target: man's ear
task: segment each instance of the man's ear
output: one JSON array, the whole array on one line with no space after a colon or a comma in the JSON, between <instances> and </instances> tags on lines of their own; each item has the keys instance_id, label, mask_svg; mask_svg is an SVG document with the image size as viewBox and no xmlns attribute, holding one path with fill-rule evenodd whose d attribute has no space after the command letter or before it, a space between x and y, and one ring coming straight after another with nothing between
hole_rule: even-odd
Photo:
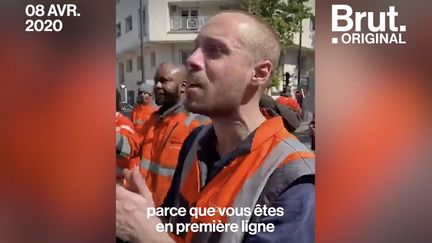
<instances>
[{"instance_id":1,"label":"man's ear","mask_svg":"<svg viewBox=\"0 0 432 243\"><path fill-rule=\"evenodd\" d=\"M255 64L253 75L251 81L251 85L256 86L265 86L270 78L272 70L272 63L268 60L260 62L256 66Z\"/></svg>"},{"instance_id":2,"label":"man's ear","mask_svg":"<svg viewBox=\"0 0 432 243\"><path fill-rule=\"evenodd\" d=\"M180 85L180 92L181 94L184 93L186 88L187 82L186 80L183 80Z\"/></svg>"}]
</instances>

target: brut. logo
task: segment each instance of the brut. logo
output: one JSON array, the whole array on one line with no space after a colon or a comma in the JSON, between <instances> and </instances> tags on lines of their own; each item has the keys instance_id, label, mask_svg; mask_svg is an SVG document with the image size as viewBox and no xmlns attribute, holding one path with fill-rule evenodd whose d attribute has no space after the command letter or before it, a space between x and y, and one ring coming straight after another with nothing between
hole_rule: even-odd
<instances>
[{"instance_id":1,"label":"brut. logo","mask_svg":"<svg viewBox=\"0 0 432 243\"><path fill-rule=\"evenodd\" d=\"M371 12L353 12L353 9L349 5L341 4L334 4L332 7L332 30L334 34L344 33L340 35L340 39L337 37L332 37L332 43L337 45L339 41L344 44L406 44L406 42L402 37L404 36L401 34L407 30L405 25L396 26L396 17L399 15L394 6L389 6L388 12L381 12L377 13ZM365 25L368 29L362 29Z\"/></svg>"}]
</instances>

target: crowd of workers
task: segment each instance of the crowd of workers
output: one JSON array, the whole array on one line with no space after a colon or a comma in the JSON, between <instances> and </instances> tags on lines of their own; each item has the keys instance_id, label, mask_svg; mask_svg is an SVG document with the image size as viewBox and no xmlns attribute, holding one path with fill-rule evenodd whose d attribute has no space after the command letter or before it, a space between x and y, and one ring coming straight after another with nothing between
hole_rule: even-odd
<instances>
[{"instance_id":1,"label":"crowd of workers","mask_svg":"<svg viewBox=\"0 0 432 243\"><path fill-rule=\"evenodd\" d=\"M292 97L290 88L284 89L277 101L265 94L273 70L278 64L280 49L276 34L269 26L256 17L242 12L223 12L212 17L201 29L196 40L196 48L187 61L187 66L164 62L158 66L154 79L155 83L153 92L142 90L138 93L140 101L132 112L130 120L119 111L120 94L117 90L116 137L117 171L116 200L116 235L119 242L314 242L314 217L315 189L314 184L315 164L314 156L292 133L300 126L302 114L302 99L297 92ZM210 223L215 219L224 222L236 222L237 218L218 215L211 217L149 217L146 213L147 207L217 207L221 208L246 206L254 208L257 204L284 208L284 216L251 217L247 220L275 224L274 232L259 233L252 235L245 232L185 232L181 234L158 232L155 226L161 222L184 223L189 222Z\"/></svg>"}]
</instances>

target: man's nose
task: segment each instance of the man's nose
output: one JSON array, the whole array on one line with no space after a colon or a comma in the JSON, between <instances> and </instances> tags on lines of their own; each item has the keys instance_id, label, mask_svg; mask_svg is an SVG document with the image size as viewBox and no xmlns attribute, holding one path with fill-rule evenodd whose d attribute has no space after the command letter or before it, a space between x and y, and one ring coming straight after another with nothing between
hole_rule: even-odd
<instances>
[{"instance_id":1,"label":"man's nose","mask_svg":"<svg viewBox=\"0 0 432 243\"><path fill-rule=\"evenodd\" d=\"M198 48L188 57L187 62L187 66L191 71L195 71L202 70L204 67L204 56L203 52L201 48Z\"/></svg>"}]
</instances>

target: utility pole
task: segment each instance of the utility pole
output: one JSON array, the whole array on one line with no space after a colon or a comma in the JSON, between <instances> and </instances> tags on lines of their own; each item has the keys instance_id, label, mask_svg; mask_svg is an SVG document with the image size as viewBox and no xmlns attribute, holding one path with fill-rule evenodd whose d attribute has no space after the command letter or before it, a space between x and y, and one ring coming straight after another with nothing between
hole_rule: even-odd
<instances>
[{"instance_id":1,"label":"utility pole","mask_svg":"<svg viewBox=\"0 0 432 243\"><path fill-rule=\"evenodd\" d=\"M144 70L144 59L143 42L143 31L144 33L143 28L143 17L142 0L139 1L140 7L139 6L140 15L139 13L140 21L140 37L141 55L141 73L142 83L145 83Z\"/></svg>"}]
</instances>

